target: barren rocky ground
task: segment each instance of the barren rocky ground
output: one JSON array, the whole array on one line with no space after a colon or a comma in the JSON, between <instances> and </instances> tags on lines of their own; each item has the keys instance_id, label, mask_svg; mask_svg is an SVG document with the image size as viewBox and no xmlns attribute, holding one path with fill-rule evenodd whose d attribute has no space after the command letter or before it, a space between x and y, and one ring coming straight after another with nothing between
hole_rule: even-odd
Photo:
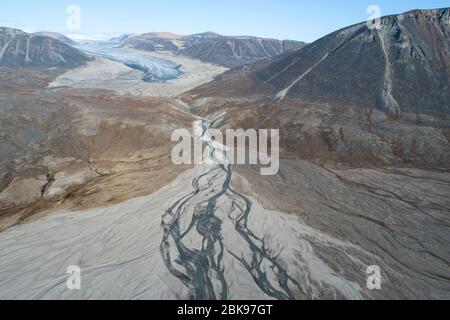
<instances>
[{"instance_id":1,"label":"barren rocky ground","mask_svg":"<svg viewBox=\"0 0 450 320\"><path fill-rule=\"evenodd\" d=\"M229 71L216 78L225 69L191 60L178 60L185 68L185 76L165 83L145 83L139 71L113 61L98 58L76 68L32 67L5 67L0 70L0 299L450 299L450 172L450 122L447 105L421 108L418 100L411 106L403 95L402 61L392 60L395 50L407 48L390 42L397 27L405 42L416 26L434 36L448 36L448 26L436 21L449 13L447 9L412 13L383 20L391 29L385 34L370 33L359 25L340 31L289 55L262 61L250 66ZM197 119L218 130L230 128L280 129L281 164L275 176L261 176L259 166L206 165L176 166L171 159L171 135L175 129L190 128ZM336 99L336 87L346 83L323 82L323 75L329 76L322 63L342 56L339 50L357 47L364 51L366 45L379 48L372 57L380 67L377 91L381 104L372 101L365 104ZM437 92L445 86L448 51L444 48L440 54L424 51L440 69L434 79ZM67 290L67 267L78 265L83 273L81 290ZM367 284L367 267L380 266L382 281L380 290L370 290ZM433 75L434 66L408 77L416 87L423 84L415 78L421 72ZM334 47L337 40L349 41L321 60L328 46ZM407 56L419 65L424 56ZM437 44L431 40L424 42L429 49ZM300 64L293 69L286 68L286 63ZM328 93L307 97L312 91ZM352 78L361 80L358 68ZM413 42L409 48L417 49L420 44ZM400 103L392 110L393 99Z\"/></svg>"}]
</instances>

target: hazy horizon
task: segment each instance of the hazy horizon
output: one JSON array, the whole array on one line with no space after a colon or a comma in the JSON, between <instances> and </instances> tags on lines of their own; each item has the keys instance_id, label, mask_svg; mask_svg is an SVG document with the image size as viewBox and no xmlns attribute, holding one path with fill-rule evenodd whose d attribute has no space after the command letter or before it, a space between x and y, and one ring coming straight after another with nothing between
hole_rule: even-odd
<instances>
[{"instance_id":1,"label":"hazy horizon","mask_svg":"<svg viewBox=\"0 0 450 320\"><path fill-rule=\"evenodd\" d=\"M19 29L29 32L48 31L61 33L76 38L105 39L124 34L154 32L167 32L179 34L194 34L210 31L229 36L256 36L268 38L287 39L311 42L341 28L367 20L370 15L366 9L372 4L380 7L382 16L401 13L415 9L428 9L445 7L449 5L448 1L397 1L349 0L342 4L329 0L319 3L300 1L294 3L288 0L274 1L266 0L258 1L250 0L243 4L233 0L223 3L214 3L203 0L188 2L177 0L162 2L145 3L138 1L129 1L125 4L121 3L110 3L104 0L90 1L85 0L71 1L62 1L56 5L53 1L45 0L38 3L19 1L5 3L0 18L0 25ZM66 9L72 5L79 7L81 20L80 30L68 30L67 25L68 14Z\"/></svg>"}]
</instances>

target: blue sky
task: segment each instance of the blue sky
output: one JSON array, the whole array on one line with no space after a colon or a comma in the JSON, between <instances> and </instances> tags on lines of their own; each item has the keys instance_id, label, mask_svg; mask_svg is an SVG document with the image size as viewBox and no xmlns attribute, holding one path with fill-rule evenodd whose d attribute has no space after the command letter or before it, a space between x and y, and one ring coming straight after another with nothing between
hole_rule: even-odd
<instances>
[{"instance_id":1,"label":"blue sky","mask_svg":"<svg viewBox=\"0 0 450 320\"><path fill-rule=\"evenodd\" d=\"M74 33L90 35L133 33L140 33L154 31L165 31L184 34L191 34L206 31L213 31L228 35L251 35L287 39L301 40L311 42L331 32L346 26L366 20L369 16L366 11L368 6L374 4L379 6L383 15L395 14L417 8L427 8L450 7L450 0L315 0L311 1L303 0L148 0L38 0L17 0L13 1L3 1L0 16L0 25L19 28L29 31L53 31L69 34ZM67 15L66 10L69 5L78 5L81 10L81 30L71 31L66 28Z\"/></svg>"}]
</instances>

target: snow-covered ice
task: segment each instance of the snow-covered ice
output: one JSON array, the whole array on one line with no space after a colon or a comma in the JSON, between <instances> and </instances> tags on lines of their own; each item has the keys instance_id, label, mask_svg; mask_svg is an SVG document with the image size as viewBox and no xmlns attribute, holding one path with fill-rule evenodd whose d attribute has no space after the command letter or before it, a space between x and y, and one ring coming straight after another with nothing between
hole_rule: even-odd
<instances>
[{"instance_id":1,"label":"snow-covered ice","mask_svg":"<svg viewBox=\"0 0 450 320\"><path fill-rule=\"evenodd\" d=\"M112 42L92 41L84 41L78 43L76 47L80 49L96 56L100 56L123 64L134 69L144 72L143 80L149 82L163 82L168 80L177 78L181 74L180 65L168 60L152 56L143 52L119 47L118 44Z\"/></svg>"}]
</instances>

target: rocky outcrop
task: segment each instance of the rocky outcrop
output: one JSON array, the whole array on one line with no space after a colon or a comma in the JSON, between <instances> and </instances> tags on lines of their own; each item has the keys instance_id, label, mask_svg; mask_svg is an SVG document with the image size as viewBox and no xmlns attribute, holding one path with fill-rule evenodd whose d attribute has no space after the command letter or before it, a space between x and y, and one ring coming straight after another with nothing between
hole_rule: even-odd
<instances>
[{"instance_id":1,"label":"rocky outcrop","mask_svg":"<svg viewBox=\"0 0 450 320\"><path fill-rule=\"evenodd\" d=\"M15 29L5 28L0 28L0 67L39 67L50 68L54 67L63 68L74 68L85 64L89 59L85 54L78 50L67 45L67 44L46 36L31 34Z\"/></svg>"},{"instance_id":2,"label":"rocky outcrop","mask_svg":"<svg viewBox=\"0 0 450 320\"><path fill-rule=\"evenodd\" d=\"M115 39L122 41L124 46L149 51L168 51L175 52L207 62L218 64L230 68L237 67L264 59L276 56L301 48L305 43L301 42L288 40L283 41L279 40L253 37L238 37L224 36L211 32L185 36L166 33L149 33L133 37L124 37Z\"/></svg>"},{"instance_id":3,"label":"rocky outcrop","mask_svg":"<svg viewBox=\"0 0 450 320\"><path fill-rule=\"evenodd\" d=\"M111 40L122 43L124 47L137 49L149 51L166 51L175 52L179 50L181 43L179 42L182 38L182 36L174 34L168 33L145 33L147 34L137 35L122 36Z\"/></svg>"},{"instance_id":4,"label":"rocky outcrop","mask_svg":"<svg viewBox=\"0 0 450 320\"><path fill-rule=\"evenodd\" d=\"M343 104L366 106L374 106L392 113L407 111L430 113L450 113L450 27L449 23L450 9L417 11L382 18L380 30L369 30L365 23L350 27L334 33L275 63L253 75L259 81L268 85L277 97L281 99L287 97L308 99L318 102L331 102L338 101Z\"/></svg>"},{"instance_id":5,"label":"rocky outcrop","mask_svg":"<svg viewBox=\"0 0 450 320\"><path fill-rule=\"evenodd\" d=\"M246 72L240 70L231 72L224 76L217 83L208 85L198 90L202 95L241 96L258 95L262 97L271 96L274 100L298 99L315 103L327 103L331 105L342 105L375 108L392 113L411 112L431 114L450 114L450 8L431 10L417 10L398 15L381 18L381 30L369 30L365 22L335 32L291 54Z\"/></svg>"},{"instance_id":6,"label":"rocky outcrop","mask_svg":"<svg viewBox=\"0 0 450 320\"><path fill-rule=\"evenodd\" d=\"M148 98L116 95L112 91L81 89L53 89L23 93L10 88L4 93L0 92L0 230L42 210L52 206L53 200L57 202L87 184L92 183L91 187L101 192L98 200L104 204L110 201L118 201L145 193L154 186L147 184L149 172L162 170L171 178L182 170L182 167L167 169L171 163L170 158L170 137L174 129L189 127L194 118L175 101L169 98ZM79 196L70 197L66 200L77 199L82 202L81 206L92 204L93 199L86 201L83 190ZM98 188L102 181L90 181L98 177L105 178L106 186ZM158 183L162 183L165 178L160 176ZM128 182L126 177L130 175L134 177ZM124 189L117 194L117 188ZM117 182L110 183L117 178Z\"/></svg>"}]
</instances>

